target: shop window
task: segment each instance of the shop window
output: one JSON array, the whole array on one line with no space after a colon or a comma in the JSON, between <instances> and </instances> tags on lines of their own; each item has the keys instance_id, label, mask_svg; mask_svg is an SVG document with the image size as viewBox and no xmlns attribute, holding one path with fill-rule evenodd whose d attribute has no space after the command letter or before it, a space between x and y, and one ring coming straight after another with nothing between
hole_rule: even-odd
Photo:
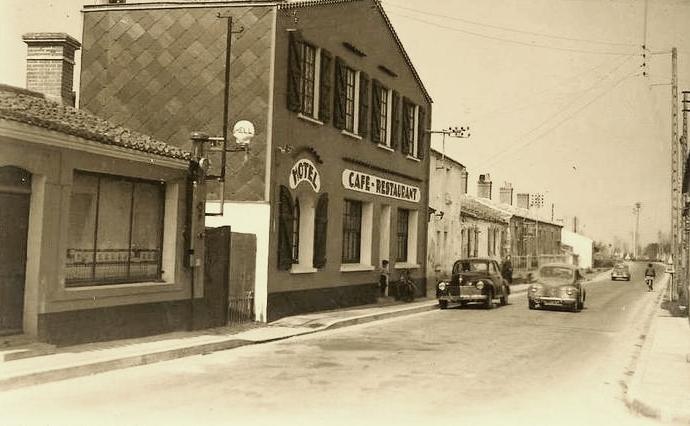
<instances>
[{"instance_id":1,"label":"shop window","mask_svg":"<svg viewBox=\"0 0 690 426\"><path fill-rule=\"evenodd\" d=\"M165 191L165 185L159 182L139 180L122 177L79 172L74 173L70 207L68 241L65 277L66 286L71 287L161 280L161 269Z\"/></svg>"},{"instance_id":2,"label":"shop window","mask_svg":"<svg viewBox=\"0 0 690 426\"><path fill-rule=\"evenodd\" d=\"M418 214L417 210L398 209L396 231L396 263L396 267L408 267L417 264L417 248Z\"/></svg>"},{"instance_id":3,"label":"shop window","mask_svg":"<svg viewBox=\"0 0 690 426\"><path fill-rule=\"evenodd\" d=\"M362 230L362 202L346 199L344 203L343 220L342 263L360 263Z\"/></svg>"}]
</instances>

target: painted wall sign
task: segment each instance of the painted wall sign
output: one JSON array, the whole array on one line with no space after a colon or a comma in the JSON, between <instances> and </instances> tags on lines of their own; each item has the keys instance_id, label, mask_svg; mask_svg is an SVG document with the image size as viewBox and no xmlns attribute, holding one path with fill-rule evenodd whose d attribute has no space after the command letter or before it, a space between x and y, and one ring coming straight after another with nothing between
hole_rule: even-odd
<instances>
[{"instance_id":1,"label":"painted wall sign","mask_svg":"<svg viewBox=\"0 0 690 426\"><path fill-rule=\"evenodd\" d=\"M373 175L347 169L342 172L342 182L345 188L355 191L369 193L375 195L413 202L419 202L421 194L418 187L390 180Z\"/></svg>"},{"instance_id":2,"label":"painted wall sign","mask_svg":"<svg viewBox=\"0 0 690 426\"><path fill-rule=\"evenodd\" d=\"M319 192L320 188L320 175L315 165L309 159L301 159L294 164L290 171L289 180L290 188L295 189L301 182L305 181L309 183L315 192Z\"/></svg>"}]
</instances>

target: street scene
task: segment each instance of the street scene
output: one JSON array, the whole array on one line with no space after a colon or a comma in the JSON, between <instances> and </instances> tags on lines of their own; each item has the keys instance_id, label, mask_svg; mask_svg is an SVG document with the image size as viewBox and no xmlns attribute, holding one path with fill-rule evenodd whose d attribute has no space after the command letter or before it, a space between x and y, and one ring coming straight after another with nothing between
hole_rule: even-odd
<instances>
[{"instance_id":1,"label":"street scene","mask_svg":"<svg viewBox=\"0 0 690 426\"><path fill-rule=\"evenodd\" d=\"M9 425L174 424L475 424L479 425L690 424L690 169L687 122L690 111L690 2L675 0L538 0L485 2L437 0L1 0L0 9L0 317L0 423Z\"/></svg>"}]
</instances>

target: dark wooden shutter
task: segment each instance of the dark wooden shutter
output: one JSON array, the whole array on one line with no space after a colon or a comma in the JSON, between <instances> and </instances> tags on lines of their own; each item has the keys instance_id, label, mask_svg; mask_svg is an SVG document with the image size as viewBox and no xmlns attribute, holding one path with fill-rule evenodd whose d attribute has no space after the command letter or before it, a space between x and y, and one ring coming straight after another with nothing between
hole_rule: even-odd
<instances>
[{"instance_id":1,"label":"dark wooden shutter","mask_svg":"<svg viewBox=\"0 0 690 426\"><path fill-rule=\"evenodd\" d=\"M397 91L393 91L392 100L392 106L391 129L391 149L398 149L399 144L400 132L400 96Z\"/></svg>"},{"instance_id":2,"label":"dark wooden shutter","mask_svg":"<svg viewBox=\"0 0 690 426\"><path fill-rule=\"evenodd\" d=\"M320 78L319 93L319 112L318 119L324 123L327 123L331 118L331 106L332 70L332 62L333 62L331 53L322 48L321 53Z\"/></svg>"},{"instance_id":3,"label":"dark wooden shutter","mask_svg":"<svg viewBox=\"0 0 690 426\"><path fill-rule=\"evenodd\" d=\"M371 138L372 142L385 144L385 141L381 141L380 129L381 119L381 114L380 107L381 109L382 88L380 82L375 79L372 82L372 103L371 108L372 112L371 117Z\"/></svg>"},{"instance_id":4,"label":"dark wooden shutter","mask_svg":"<svg viewBox=\"0 0 690 426\"><path fill-rule=\"evenodd\" d=\"M313 268L323 268L326 264L327 237L328 217L328 194L323 194L318 198L315 214L314 242L313 259Z\"/></svg>"},{"instance_id":5,"label":"dark wooden shutter","mask_svg":"<svg viewBox=\"0 0 690 426\"><path fill-rule=\"evenodd\" d=\"M411 107L411 103L408 98L404 97L402 105L402 126L401 145L403 154L407 155L410 149L408 137L409 132L412 128L413 124L410 119L408 112L409 108Z\"/></svg>"},{"instance_id":6,"label":"dark wooden shutter","mask_svg":"<svg viewBox=\"0 0 690 426\"><path fill-rule=\"evenodd\" d=\"M293 219L293 206L292 197L289 190L286 186L280 185L279 220L278 264L279 270L289 270L292 265L292 255L293 237L292 233Z\"/></svg>"},{"instance_id":7,"label":"dark wooden shutter","mask_svg":"<svg viewBox=\"0 0 690 426\"><path fill-rule=\"evenodd\" d=\"M301 109L301 99L300 82L302 74L302 37L300 31L292 31L289 33L288 62L288 76L287 99L287 109L294 112L299 112Z\"/></svg>"},{"instance_id":8,"label":"dark wooden shutter","mask_svg":"<svg viewBox=\"0 0 690 426\"><path fill-rule=\"evenodd\" d=\"M426 141L427 135L426 116L424 108L419 107L418 118L418 146L417 157L424 160L426 147L427 146Z\"/></svg>"},{"instance_id":9,"label":"dark wooden shutter","mask_svg":"<svg viewBox=\"0 0 690 426\"><path fill-rule=\"evenodd\" d=\"M369 94L369 78L367 74L360 71L359 93L358 134L364 138L368 137Z\"/></svg>"},{"instance_id":10,"label":"dark wooden shutter","mask_svg":"<svg viewBox=\"0 0 690 426\"><path fill-rule=\"evenodd\" d=\"M342 59L336 56L335 63L335 83L334 94L333 117L333 125L338 129L344 129L346 124L346 66Z\"/></svg>"}]
</instances>

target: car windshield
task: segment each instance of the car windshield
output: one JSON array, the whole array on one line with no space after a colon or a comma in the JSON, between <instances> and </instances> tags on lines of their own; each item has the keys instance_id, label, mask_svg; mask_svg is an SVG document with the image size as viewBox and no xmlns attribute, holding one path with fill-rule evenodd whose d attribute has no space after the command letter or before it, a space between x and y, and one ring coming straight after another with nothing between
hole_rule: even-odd
<instances>
[{"instance_id":1,"label":"car windshield","mask_svg":"<svg viewBox=\"0 0 690 426\"><path fill-rule=\"evenodd\" d=\"M464 260L456 263L453 273L474 272L488 272L488 261L468 260Z\"/></svg>"},{"instance_id":2,"label":"car windshield","mask_svg":"<svg viewBox=\"0 0 690 426\"><path fill-rule=\"evenodd\" d=\"M572 281L574 272L573 269L565 267L557 266L545 266L540 269L539 274L540 277L549 280Z\"/></svg>"}]
</instances>

